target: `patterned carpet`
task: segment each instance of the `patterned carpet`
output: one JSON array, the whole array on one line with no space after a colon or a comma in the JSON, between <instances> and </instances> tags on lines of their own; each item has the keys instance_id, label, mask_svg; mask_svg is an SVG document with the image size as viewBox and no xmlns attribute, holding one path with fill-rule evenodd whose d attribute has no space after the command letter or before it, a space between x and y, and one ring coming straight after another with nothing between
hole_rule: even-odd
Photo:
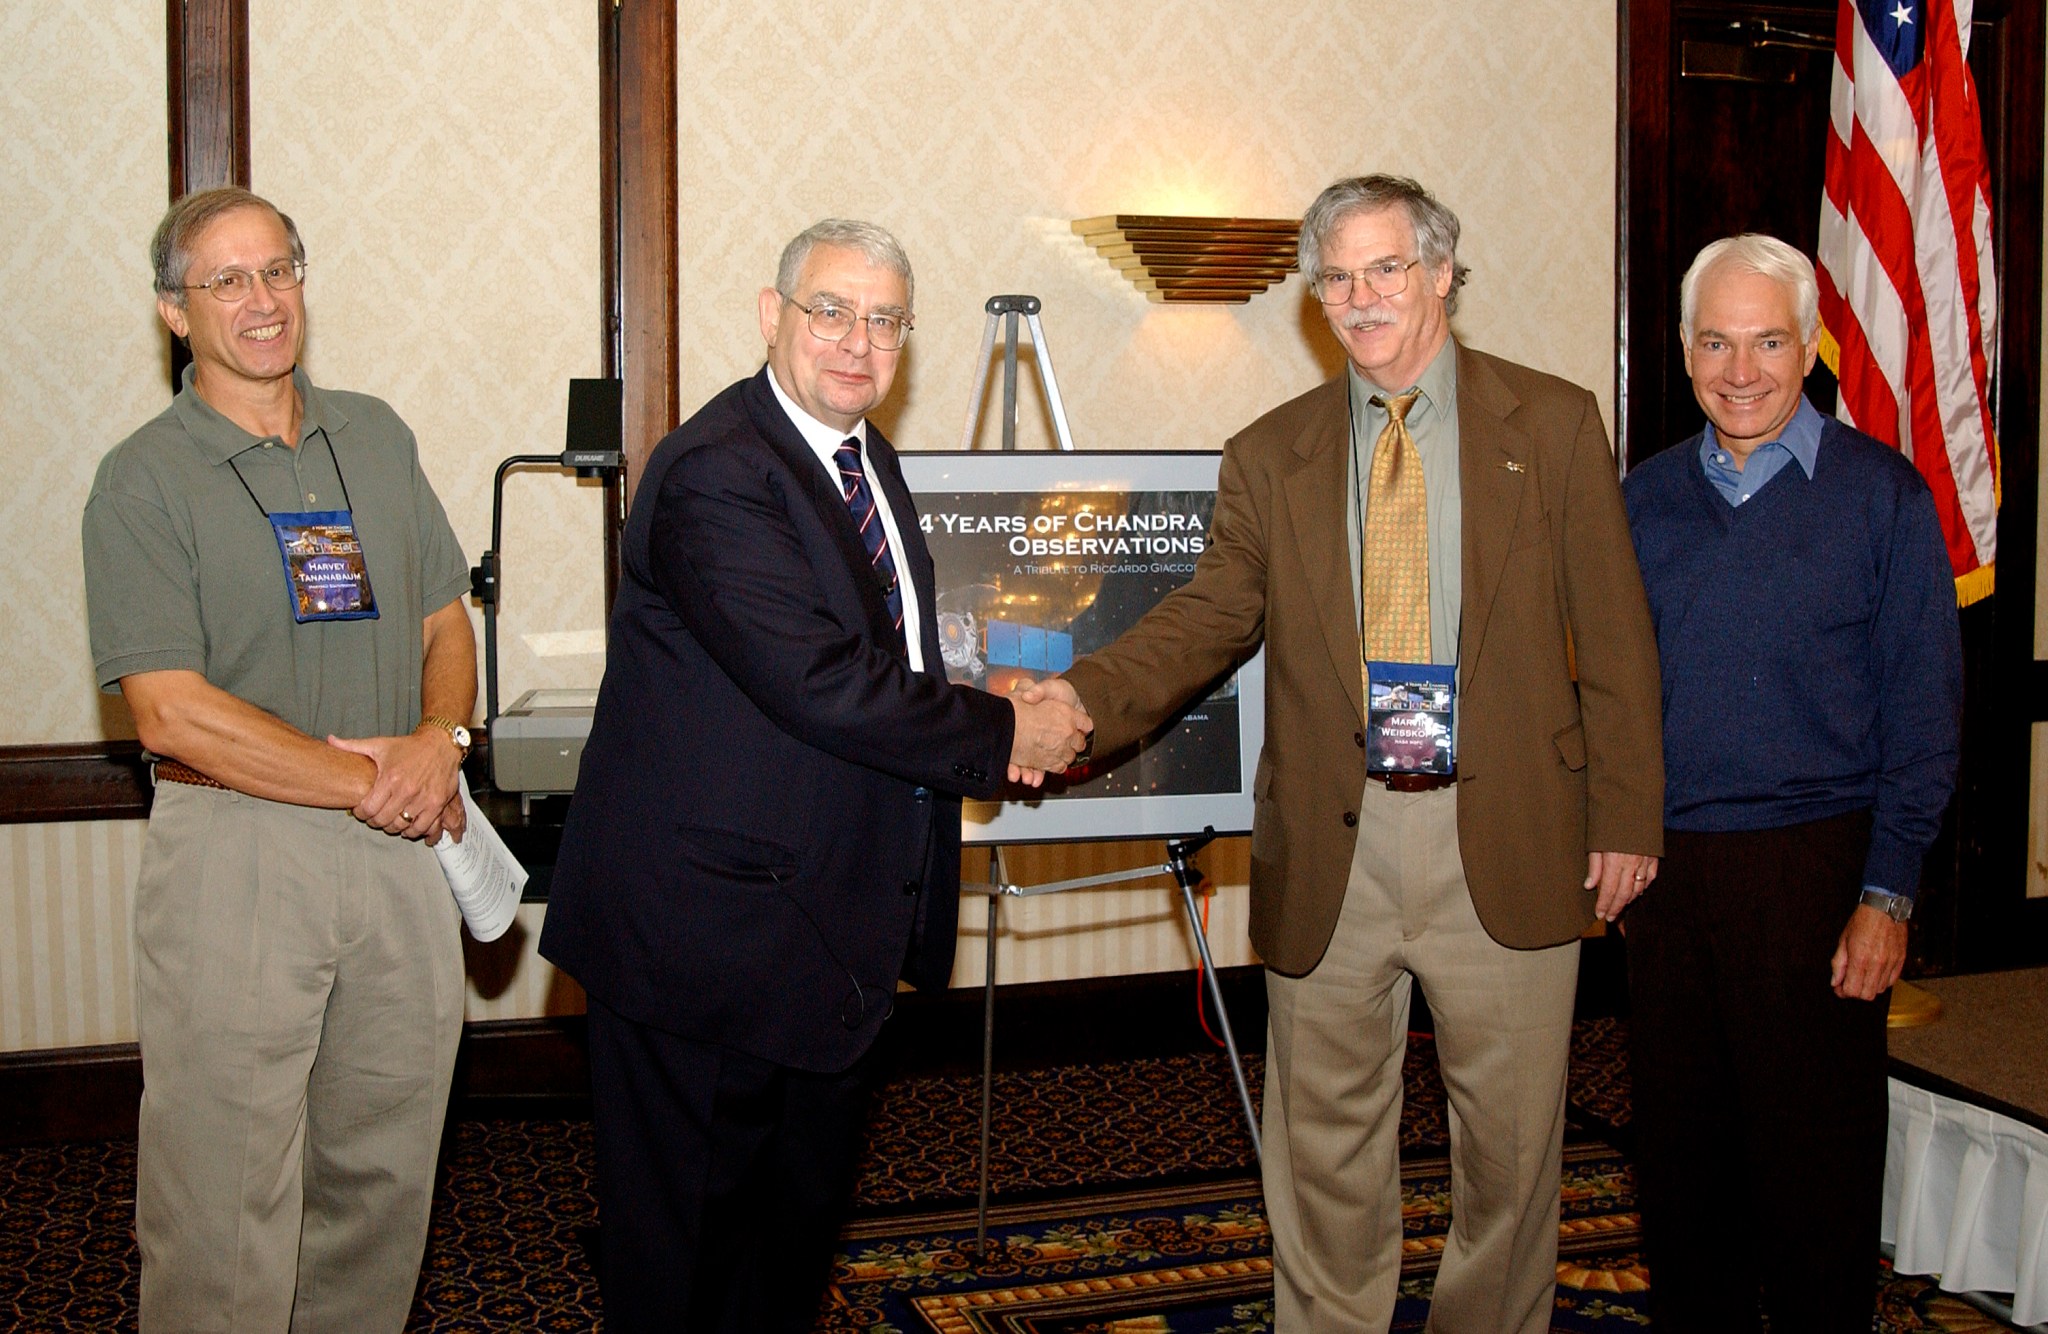
<instances>
[{"instance_id":1,"label":"patterned carpet","mask_svg":"<svg viewBox=\"0 0 2048 1334\"><path fill-rule=\"evenodd\" d=\"M1272 1316L1269 1240L1255 1177L1237 1175L1207 1183L1068 1197L1055 1205L1014 1205L991 1211L989 1257L976 1250L973 1210L932 1211L912 1220L857 1222L845 1234L845 1256L818 1328L836 1334L1008 1334L1150 1329L1228 1334L1269 1328ZM1587 1143L1566 1150L1557 1330L1594 1331L1644 1323L1646 1278L1631 1252L1637 1229L1626 1161L1605 1143ZM1416 1157L1403 1162L1404 1240L1403 1280L1394 1329L1421 1329L1449 1221L1449 1163L1442 1157Z\"/></svg>"},{"instance_id":2,"label":"patterned carpet","mask_svg":"<svg viewBox=\"0 0 2048 1334\"><path fill-rule=\"evenodd\" d=\"M1270 1328L1271 1285L1264 1217L1226 1063L1218 1056L1133 1061L998 1076L991 1235L1001 1243L986 1260L972 1249L979 1079L937 1075L896 1080L881 1095L841 1264L817 1328L837 1334L1139 1334L1245 1334ZM452 1125L412 1331L581 1333L602 1328L587 1244L596 1220L588 1122L537 1120ZM106 1142L0 1150L0 1330L37 1334L134 1329L133 1143ZM1576 1030L1556 1330L1603 1334L1646 1327L1630 1175L1621 1150L1629 1117L1620 1025L1597 1020ZM1444 1099L1427 1038L1410 1050L1402 1137L1408 1257L1396 1330L1421 1329L1447 1214ZM2008 1329L1935 1290L1927 1280L1880 1274L1883 1334L1973 1334Z\"/></svg>"}]
</instances>

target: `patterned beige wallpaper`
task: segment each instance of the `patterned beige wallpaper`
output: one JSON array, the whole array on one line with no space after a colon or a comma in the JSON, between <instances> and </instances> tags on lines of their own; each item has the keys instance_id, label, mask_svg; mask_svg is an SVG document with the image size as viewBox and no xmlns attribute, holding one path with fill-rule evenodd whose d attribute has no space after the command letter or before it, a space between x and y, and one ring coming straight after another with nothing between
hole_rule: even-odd
<instances>
[{"instance_id":1,"label":"patterned beige wallpaper","mask_svg":"<svg viewBox=\"0 0 2048 1334\"><path fill-rule=\"evenodd\" d=\"M1046 299L1046 329L1081 447L1201 448L1334 368L1322 328L1293 286L1238 308L1165 309L1147 303L1067 229L1071 218L1124 210L1293 216L1334 175L1381 168L1418 173L1464 216L1474 278L1459 325L1474 342L1581 379L1607 399L1611 376L1613 14L1562 0L1459 8L1173 2L1126 9L1066 0L1033 9L910 1L861 18L784 1L683 5L679 82L685 410L760 363L752 300L788 234L827 212L869 216L899 231L920 270L919 329L887 427L912 449L958 444L988 294L1023 290ZM366 0L334 10L252 8L253 184L295 214L311 251L309 368L320 380L384 395L417 429L427 467L473 559L487 535L489 472L502 455L559 448L564 380L599 369L595 21L585 7L531 0L418 7ZM126 926L137 826L16 826L0 842L0 1049L121 1040L132 1034ZM515 478L507 520L504 688L594 682L600 674L596 495L554 476ZM43 158L16 174L34 193L81 198L128 160L148 166L126 214L99 225L138 252L163 199L161 37L149 22L131 49L66 63L78 40L68 29L32 32L23 65L61 83L116 69L128 90L82 152L70 122L50 124ZM1005 903L998 974L1013 982L1186 967L1195 957L1169 882ZM470 951L473 1018L578 1010L581 997L532 953L541 911L529 907L512 938ZM18 670L51 706L9 715L21 741L93 736L97 718L76 630L19 654ZM1007 875L1034 884L1158 857L1156 844L1019 851ZM1218 962L1245 963L1242 843L1210 852ZM131 364L144 406L153 399L161 347L139 299L130 347L94 361ZM69 397L96 453L142 411L99 394ZM54 522L65 544L46 569L72 581L48 596L77 625L75 505ZM969 900L956 985L980 981L984 914ZM69 244L76 225L45 198L25 209ZM36 353L63 370L87 357L45 336ZM1042 417L1027 404L1025 444L1044 441Z\"/></svg>"},{"instance_id":2,"label":"patterned beige wallpaper","mask_svg":"<svg viewBox=\"0 0 2048 1334\"><path fill-rule=\"evenodd\" d=\"M987 294L1035 291L1083 447L1200 447L1319 378L1332 363L1323 333L1293 287L1235 309L1150 306L1066 229L1070 218L1119 209L1292 215L1334 174L1382 167L1419 173L1465 216L1474 279L1459 326L1474 341L1610 390L1613 14L1565 0L1458 8L1176 2L1124 10L1071 0L1027 10L910 1L844 29L836 12L793 3L685 5L680 91L685 403L692 406L760 360L751 303L786 235L828 211L871 215L901 232L921 270L920 328L887 423L908 448L950 447L959 440ZM551 0L416 7L369 0L329 11L257 6L251 14L254 183L295 213L312 248L310 369L324 380L383 394L415 425L432 475L473 557L487 537L489 474L498 457L559 444L565 379L599 369L595 17ZM165 196L162 23L150 8L62 0L0 17L10 125L0 197L21 233L6 274L78 288L128 265L131 300L26 302L0 337L9 358L0 446L26 483L0 495L11 550L31 553L0 574L24 632L0 639L0 660L22 703L0 717L0 744L92 738L103 728L84 650L74 515L100 451L162 402L163 346L147 297L141 247ZM514 476L508 497L504 688L589 683L601 672L596 492L554 475ZM1025 442L1044 440L1035 403L1027 403Z\"/></svg>"},{"instance_id":3,"label":"patterned beige wallpaper","mask_svg":"<svg viewBox=\"0 0 2048 1334\"><path fill-rule=\"evenodd\" d=\"M133 900L145 821L128 820L0 826L0 1051L133 1041L135 1037L132 934Z\"/></svg>"},{"instance_id":4,"label":"patterned beige wallpaper","mask_svg":"<svg viewBox=\"0 0 2048 1334\"><path fill-rule=\"evenodd\" d=\"M1159 874L1129 884L1026 897L1003 897L997 906L997 981L1001 985L1193 969L1200 960L1179 889L1170 876ZM1140 867L1158 868L1166 857L1163 842L1144 840L1126 843L1024 846L1004 850L999 879L1026 887ZM1248 839L1220 839L1195 860L1210 880L1207 929L1212 955L1220 968L1257 962L1248 942ZM961 900L958 952L951 984L956 988L981 986L987 974L988 896L969 892ZM988 854L977 849L963 858L963 881L988 883Z\"/></svg>"},{"instance_id":5,"label":"patterned beige wallpaper","mask_svg":"<svg viewBox=\"0 0 2048 1334\"><path fill-rule=\"evenodd\" d=\"M562 450L568 378L601 374L597 17L591 6L548 0L480 0L423 7L398 0L362 0L342 6L251 6L252 185L294 215L309 249L307 370L319 381L387 398L416 431L425 468L472 563L489 542L492 473L504 456ZM597 486L548 470L512 473L506 488L499 675L505 703L533 686L595 686L602 673L602 519Z\"/></svg>"},{"instance_id":6,"label":"patterned beige wallpaper","mask_svg":"<svg viewBox=\"0 0 2048 1334\"><path fill-rule=\"evenodd\" d=\"M988 295L1022 290L1045 298L1044 325L1079 448L1217 448L1228 432L1324 377L1337 363L1298 282L1237 307L1164 308L1149 303L1068 229L1070 220L1114 211L1295 217L1337 175L1385 169L1418 175L1462 216L1472 279L1456 327L1475 344L1574 378L1612 399L1615 7L1572 0L1416 5L1380 0L1340 7L1294 0L1168 0L1130 7L1068 0L1028 7L903 0L852 23L835 7L727 0L683 6L680 85L684 411L761 361L753 300L788 235L832 212L868 217L898 231L918 271L918 326L886 424L905 448L955 448L963 432ZM1034 401L1026 414L1025 446L1048 440Z\"/></svg>"},{"instance_id":7,"label":"patterned beige wallpaper","mask_svg":"<svg viewBox=\"0 0 2048 1334\"><path fill-rule=\"evenodd\" d=\"M0 7L0 211L10 235L0 265L9 314L0 330L0 514L1 679L8 684L7 706L0 710L0 745L97 738L103 726L87 645L80 559L79 518L100 455L169 400L165 349L150 296L147 238L166 201L167 179L164 19L161 6L60 0Z\"/></svg>"},{"instance_id":8,"label":"patterned beige wallpaper","mask_svg":"<svg viewBox=\"0 0 2048 1334\"><path fill-rule=\"evenodd\" d=\"M867 217L897 232L917 268L917 329L882 425L906 449L958 448L966 422L989 294L1024 291L1043 297L1046 337L1078 448L1219 448L1227 434L1339 366L1321 317L1294 282L1236 308L1152 305L1070 231L1072 219L1117 212L1295 217L1332 178L1377 169L1417 175L1462 217L1472 279L1455 326L1472 343L1579 380L1612 402L1615 12L1570 0L1437 6L1188 0L1119 7L1066 0L1031 8L904 0L849 27L838 9L731 1L683 7L679 83L683 412L761 363L754 302L788 236L827 214ZM1004 903L997 972L1005 982L1188 968L1195 956L1169 881L1148 888L1091 890ZM1242 845L1209 854L1218 883L1211 936L1221 964L1249 962ZM1038 884L1133 863L1132 848L1096 845L1019 851L1008 878ZM956 986L977 985L984 974L984 904L965 900ZM1019 443L1037 449L1052 441L1028 369ZM999 375L992 375L978 442L997 448Z\"/></svg>"},{"instance_id":9,"label":"patterned beige wallpaper","mask_svg":"<svg viewBox=\"0 0 2048 1334\"><path fill-rule=\"evenodd\" d=\"M0 1052L134 1041L132 911L145 824L134 820L0 826ZM1178 892L1169 878L1157 877L1129 887L1003 901L998 930L998 981L1004 984L1187 969L1197 960ZM538 957L536 948L546 908L526 904L507 935L487 945L463 938L469 982L466 1015L473 1021L581 1013L581 989ZM1165 853L1158 842L1014 849L1006 855L1004 879L1025 885L1161 862ZM1219 841L1200 861L1223 888L1212 900L1209 928L1219 966L1253 962L1245 936L1246 841ZM955 987L979 986L985 976L986 898L965 896ZM987 855L970 851L966 860L970 878L987 880Z\"/></svg>"},{"instance_id":10,"label":"patterned beige wallpaper","mask_svg":"<svg viewBox=\"0 0 2048 1334\"><path fill-rule=\"evenodd\" d=\"M1326 335L1295 284L1234 308L1150 305L1068 230L1070 219L1115 211L1292 216L1333 176L1378 168L1417 174L1463 217L1473 277L1455 326L1472 343L1571 377L1612 399L1614 6L1563 0L1327 6L1292 0L1161 0L1141 7L1063 0L1027 7L912 1L855 13L786 1L695 0L679 7L684 410L760 362L752 303L787 235L828 212L873 217L901 234L919 270L919 327L885 425L906 448L957 446L989 294L1035 292L1081 448L1203 448L1334 369ZM473 560L488 535L490 471L504 454L559 449L565 379L599 371L596 24L589 6L548 0L454 0L428 9L385 0L340 6L251 6L254 183L296 215L311 249L309 366L319 379L388 397L417 429L428 469ZM0 204L16 235L0 271L17 297L0 332L0 529L8 558L0 572L0 669L15 694L0 718L0 744L84 739L126 727L91 690L78 571L77 514L99 454L164 401L164 347L148 297L144 244L166 195L162 7L49 0L0 10ZM0 828L0 1051L132 1038L128 919L141 825L117 822ZM504 681L507 698L533 685L594 683L601 671L596 494L557 476L522 475L508 489ZM1005 903L998 976L1008 982L1188 967L1194 956L1169 882ZM580 1010L580 995L533 954L542 910L529 906L506 941L469 950L474 1019ZM1157 844L1015 850L1006 875L1028 885L1152 860ZM1210 926L1221 963L1246 963L1243 842L1226 840L1204 859L1220 885ZM965 901L958 986L982 978L982 903ZM2036 751L2034 860L2048 859L2048 750ZM1025 447L1047 441L1037 402L1026 398Z\"/></svg>"},{"instance_id":11,"label":"patterned beige wallpaper","mask_svg":"<svg viewBox=\"0 0 2048 1334\"><path fill-rule=\"evenodd\" d=\"M253 185L295 215L310 250L308 368L318 380L387 397L416 429L426 467L472 560L488 541L490 476L502 456L561 449L567 378L601 371L596 12L547 0L419 6L364 1L334 10L252 6ZM165 346L149 296L145 244L167 196L162 6L63 2L0 15L0 94L9 109L0 201L18 236L3 263L12 292L43 291L0 330L0 447L12 485L0 489L0 528L6 535L0 667L17 694L0 718L0 745L102 736L101 704L91 685L79 576L78 517L99 454L165 402ZM129 919L141 824L116 822L0 828L0 1050L130 1040L133 1032ZM507 488L503 679L507 697L537 685L595 684L601 672L600 514L596 490L555 473L515 474ZM473 1017L540 1014L581 1000L531 956L539 909L513 941L474 956ZM105 729L128 729L117 703Z\"/></svg>"}]
</instances>

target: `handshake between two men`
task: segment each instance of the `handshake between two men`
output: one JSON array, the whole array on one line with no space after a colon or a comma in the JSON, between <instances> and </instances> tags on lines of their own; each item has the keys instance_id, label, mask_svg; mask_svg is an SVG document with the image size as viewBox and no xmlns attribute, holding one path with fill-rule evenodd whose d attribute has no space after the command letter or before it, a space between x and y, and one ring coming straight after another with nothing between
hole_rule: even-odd
<instances>
[{"instance_id":1,"label":"handshake between two men","mask_svg":"<svg viewBox=\"0 0 2048 1334\"><path fill-rule=\"evenodd\" d=\"M1015 728L1008 774L1011 782L1039 788L1046 773L1060 773L1087 751L1095 725L1070 686L1056 679L1035 683L1008 697L1015 713Z\"/></svg>"}]
</instances>

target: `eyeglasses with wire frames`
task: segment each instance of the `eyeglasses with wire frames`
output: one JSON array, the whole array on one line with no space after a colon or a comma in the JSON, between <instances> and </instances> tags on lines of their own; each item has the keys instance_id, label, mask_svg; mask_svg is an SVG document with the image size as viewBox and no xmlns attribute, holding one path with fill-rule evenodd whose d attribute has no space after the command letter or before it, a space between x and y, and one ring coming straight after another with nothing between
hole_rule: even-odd
<instances>
[{"instance_id":1,"label":"eyeglasses with wire frames","mask_svg":"<svg viewBox=\"0 0 2048 1334\"><path fill-rule=\"evenodd\" d=\"M1384 260L1357 270L1346 271L1326 270L1315 275L1311 286L1321 304L1333 306L1344 305L1352 299L1355 280L1361 278L1372 291L1383 298L1391 298L1405 291L1409 282L1409 271L1423 261L1419 258L1407 262Z\"/></svg>"},{"instance_id":2,"label":"eyeglasses with wire frames","mask_svg":"<svg viewBox=\"0 0 2048 1334\"><path fill-rule=\"evenodd\" d=\"M301 285L305 277L306 263L300 260L279 260L255 271L232 267L223 269L203 283L182 286L182 290L207 290L218 300L232 303L243 299L252 294L259 279L271 291L289 291Z\"/></svg>"},{"instance_id":3,"label":"eyeglasses with wire frames","mask_svg":"<svg viewBox=\"0 0 2048 1334\"><path fill-rule=\"evenodd\" d=\"M820 340L837 343L850 334L856 323L865 321L868 332L868 340L875 349L894 352L904 346L914 322L909 316L891 312L876 312L860 317L851 310L828 299L819 298L809 307L785 293L782 299L806 314L808 330Z\"/></svg>"}]
</instances>

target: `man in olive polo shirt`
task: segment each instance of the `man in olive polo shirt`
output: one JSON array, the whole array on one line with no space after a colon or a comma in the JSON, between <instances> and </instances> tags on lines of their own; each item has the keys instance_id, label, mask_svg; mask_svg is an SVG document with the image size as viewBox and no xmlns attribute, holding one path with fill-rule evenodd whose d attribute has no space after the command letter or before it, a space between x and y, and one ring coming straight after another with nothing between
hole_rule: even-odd
<instances>
[{"instance_id":1,"label":"man in olive polo shirt","mask_svg":"<svg viewBox=\"0 0 2048 1334\"><path fill-rule=\"evenodd\" d=\"M416 1284L465 991L456 910L429 843L464 828L457 778L475 695L474 641L463 603L467 566L403 423L378 399L318 389L296 365L305 330L303 245L291 221L255 194L230 188L186 196L171 207L151 243L160 316L194 358L171 405L105 456L86 507L83 534L92 648L102 689L120 688L155 764L156 791L136 894L138 1017L145 1086L140 1111L137 1214L143 1330L399 1331Z\"/></svg>"}]
</instances>

